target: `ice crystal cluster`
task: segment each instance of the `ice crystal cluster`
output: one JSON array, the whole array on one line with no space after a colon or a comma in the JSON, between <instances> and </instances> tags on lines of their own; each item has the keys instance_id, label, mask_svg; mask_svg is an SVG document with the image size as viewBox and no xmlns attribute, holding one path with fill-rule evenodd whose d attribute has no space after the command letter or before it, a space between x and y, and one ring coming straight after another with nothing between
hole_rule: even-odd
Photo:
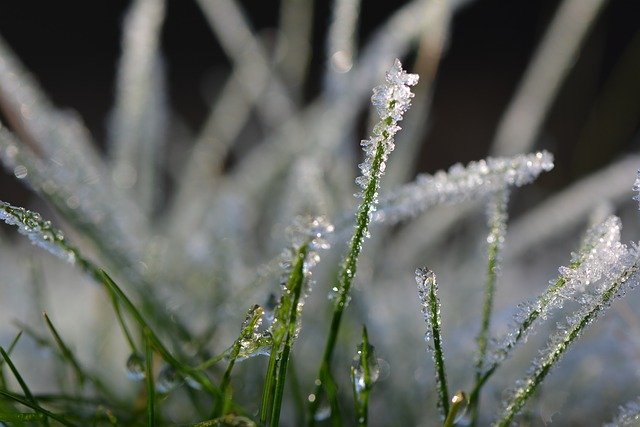
<instances>
[{"instance_id":1,"label":"ice crystal cluster","mask_svg":"<svg viewBox=\"0 0 640 427\"><path fill-rule=\"evenodd\" d=\"M237 0L196 0L227 58L228 78L212 85L220 89L200 130L187 129L167 96L167 62L162 52L163 25L169 17L166 0L133 0L123 22L122 47L105 144L96 143L78 114L56 107L5 41L0 38L0 159L7 173L38 195L27 203L35 212L0 201L0 219L41 248L68 262L32 259L32 248L0 229L0 426L36 422L65 425L328 425L436 425L512 425L524 411L533 425L549 422L574 426L614 419L611 425L637 424L640 405L636 399L614 414L616 406L637 394L638 309L640 246L622 243L622 228L637 241L640 194L640 156L631 152L555 194L537 178L555 167L547 138L537 138L558 87L602 1L565 0L498 128L487 158L422 174L420 144L425 139L437 65L446 50L454 16L468 0L405 2L362 41L358 12L375 5L353 0L335 0L318 99L307 100L309 65L315 64L313 2L282 0L279 29L255 32ZM574 351L574 344L597 319L604 327L584 342L584 350ZM30 316L51 307L46 336ZM86 287L71 269L78 269L100 286ZM549 410L563 393L571 397L560 411ZM370 134L360 120L374 116ZM532 81L549 86L532 92ZM566 15L582 19L566 26ZM55 219L64 234L42 216ZM565 31L583 34L574 40Z\"/></svg>"},{"instance_id":2,"label":"ice crystal cluster","mask_svg":"<svg viewBox=\"0 0 640 427\"><path fill-rule=\"evenodd\" d=\"M0 201L0 219L10 225L16 226L19 232L29 238L34 245L38 246L68 262L74 263L76 256L75 252L65 244L65 237L61 231L53 227L50 221L43 220L39 213L33 212L20 207L15 207L5 202Z\"/></svg>"},{"instance_id":3,"label":"ice crystal cluster","mask_svg":"<svg viewBox=\"0 0 640 427\"><path fill-rule=\"evenodd\" d=\"M529 331L533 330L537 323L546 319L551 312L562 308L566 300L572 298L583 299L588 286L595 287L597 282L605 275L609 276L619 268L621 264L628 256L628 248L620 242L621 223L619 218L612 216L601 223L592 227L587 231L582 243L580 250L572 254L571 265L559 267L559 276L549 282L549 289L536 300L531 302L524 302L518 305L518 310L514 317L514 322L505 336L493 342L492 367L509 356L514 347L520 342L526 342Z\"/></svg>"},{"instance_id":4,"label":"ice crystal cluster","mask_svg":"<svg viewBox=\"0 0 640 427\"><path fill-rule=\"evenodd\" d=\"M418 75L406 73L402 68L400 61L396 58L392 67L386 74L386 83L374 88L371 100L381 120L373 127L373 135L367 139L360 142L365 154L364 160L359 166L361 174L355 181L364 192L359 193L359 197L365 197L364 193L373 179L376 183L385 172L389 154L395 149L394 137L401 128L398 124L403 118L404 113L408 110L411 104L411 100L414 96L410 88L418 83ZM377 186L374 198L374 203L377 203Z\"/></svg>"},{"instance_id":5,"label":"ice crystal cluster","mask_svg":"<svg viewBox=\"0 0 640 427\"><path fill-rule=\"evenodd\" d=\"M416 216L425 210L436 205L444 203L458 203L469 200L477 200L510 186L518 187L533 182L541 172L550 171L553 167L553 156L546 151L525 155L520 155L510 158L491 158L469 163L466 167L460 164L453 165L447 172L440 171L433 175L422 174L417 177L414 182L405 185L382 199L380 208L374 216L374 220L393 223Z\"/></svg>"},{"instance_id":6,"label":"ice crystal cluster","mask_svg":"<svg viewBox=\"0 0 640 427\"><path fill-rule=\"evenodd\" d=\"M285 333L285 327L291 308L293 291L289 279L299 256L303 256L302 275L303 273L302 293L295 309L300 313L314 282L312 278L312 270L320 261L319 250L327 250L331 247L327 237L334 231L334 226L324 217L297 217L287 231L290 246L285 249L281 255L280 266L282 270L281 285L282 294L278 304L275 308L272 322L269 327L270 333L277 342L283 338ZM296 336L300 329L299 317L296 329Z\"/></svg>"}]
</instances>

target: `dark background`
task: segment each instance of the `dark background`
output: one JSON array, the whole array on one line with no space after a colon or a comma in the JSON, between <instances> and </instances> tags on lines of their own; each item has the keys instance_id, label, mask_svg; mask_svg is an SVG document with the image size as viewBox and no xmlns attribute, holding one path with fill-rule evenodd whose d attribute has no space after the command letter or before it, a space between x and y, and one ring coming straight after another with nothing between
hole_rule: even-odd
<instances>
[{"instance_id":1,"label":"dark background","mask_svg":"<svg viewBox=\"0 0 640 427\"><path fill-rule=\"evenodd\" d=\"M432 128L425 145L421 171L433 171L459 161L464 162L485 157L498 120L557 6L557 1L478 0L455 16L449 48L438 74L432 116ZM542 184L558 189L581 176L610 162L623 152L638 148L640 104L640 4L637 0L612 0L601 14L547 119L538 145L554 152L558 165L554 173L543 178ZM98 141L104 142L107 115L113 102L114 78L119 52L121 22L128 1L43 2L2 0L0 4L0 32L41 83L57 105L78 110ZM207 110L202 82L209 76L224 75L228 63L196 4L187 0L170 0L163 32L163 51L167 59L171 105L179 116L194 129L201 125ZM306 96L310 100L316 92L323 64L323 42L329 16L330 1L315 1L314 54ZM278 1L242 1L255 29L268 37L278 20ZM362 7L360 40L365 41L372 30L403 2L364 2ZM5 174L0 180L3 196L19 190L19 183ZM617 75L623 55L632 58ZM19 204L26 196L20 191L12 201Z\"/></svg>"}]
</instances>

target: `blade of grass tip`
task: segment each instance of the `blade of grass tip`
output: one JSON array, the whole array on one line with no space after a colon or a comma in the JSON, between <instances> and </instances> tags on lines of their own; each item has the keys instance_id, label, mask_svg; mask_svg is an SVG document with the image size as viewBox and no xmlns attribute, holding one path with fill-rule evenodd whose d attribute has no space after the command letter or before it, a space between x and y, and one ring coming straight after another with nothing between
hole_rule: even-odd
<instances>
[{"instance_id":1,"label":"blade of grass tip","mask_svg":"<svg viewBox=\"0 0 640 427\"><path fill-rule=\"evenodd\" d=\"M356 422L361 427L366 427L368 424L368 404L370 391L378 375L377 360L373 351L373 347L369 343L366 327L363 324L362 341L358 348L358 354L356 357L355 362L351 367L350 373L354 397Z\"/></svg>"},{"instance_id":2,"label":"blade of grass tip","mask_svg":"<svg viewBox=\"0 0 640 427\"><path fill-rule=\"evenodd\" d=\"M482 379L489 335L490 323L493 306L493 301L497 276L500 266L500 256L506 233L507 207L509 195L508 189L506 187L493 194L488 206L487 212L489 229L489 234L487 239L488 245L488 260L487 275L485 287L480 331L477 338L477 352L475 368L476 368L475 384L479 384ZM471 404L471 426L476 427L478 420L478 405L480 397L480 393L478 393L475 399Z\"/></svg>"},{"instance_id":3,"label":"blade of grass tip","mask_svg":"<svg viewBox=\"0 0 640 427\"><path fill-rule=\"evenodd\" d=\"M147 425L151 427L155 426L156 417L155 410L155 389L153 373L153 355L148 329L143 329L145 348L145 381L147 396Z\"/></svg>"},{"instance_id":4,"label":"blade of grass tip","mask_svg":"<svg viewBox=\"0 0 640 427\"><path fill-rule=\"evenodd\" d=\"M455 421L457 417L460 410L465 404L467 402L465 394L461 391L458 391L451 400L451 405L444 423L443 427L454 427Z\"/></svg>"},{"instance_id":5,"label":"blade of grass tip","mask_svg":"<svg viewBox=\"0 0 640 427\"><path fill-rule=\"evenodd\" d=\"M230 386L231 375L242 346L253 339L262 320L264 309L258 305L254 305L248 312L245 318L239 337L235 341L229 356L229 363L222 379L220 387L221 398L217 401L212 414L213 417L218 417L222 415L226 415L231 399L229 386Z\"/></svg>"},{"instance_id":6,"label":"blade of grass tip","mask_svg":"<svg viewBox=\"0 0 640 427\"><path fill-rule=\"evenodd\" d=\"M410 88L419 82L416 74L407 74L402 68L400 61L396 59L386 76L386 84L376 87L373 92L372 102L376 108L381 120L373 129L373 136L361 142L365 152L364 162L359 165L362 173L355 181L362 190L359 194L362 200L355 217L355 230L350 242L347 254L341 266L331 324L317 378L321 379L330 370L333 353L341 323L342 315L349 301L351 285L356 274L357 262L365 239L369 234L368 230L372 215L378 203L378 191L388 158L394 147L394 136L400 128L398 124L410 106L412 95ZM314 424L323 386L320 380L310 400L308 422L310 426Z\"/></svg>"},{"instance_id":7,"label":"blade of grass tip","mask_svg":"<svg viewBox=\"0 0 640 427\"><path fill-rule=\"evenodd\" d=\"M28 407L48 418L52 419L66 426L75 427L76 425L70 422L63 417L49 411L43 408L37 404L26 398L4 390L0 390L0 395L10 400Z\"/></svg>"},{"instance_id":8,"label":"blade of grass tip","mask_svg":"<svg viewBox=\"0 0 640 427\"><path fill-rule=\"evenodd\" d=\"M323 217L298 216L287 230L289 245L280 256L280 266L283 270L281 281L282 293L278 302L273 310L273 319L268 331L271 337L271 348L268 369L263 391L260 421L264 424L269 416L279 417L279 413L286 379L286 373L293 343L299 332L301 325L299 317L307 295L310 291L313 283L312 276L312 268L320 262L318 251L329 249L330 245L326 236L334 231L334 226ZM272 419L270 423L275 424Z\"/></svg>"},{"instance_id":9,"label":"blade of grass tip","mask_svg":"<svg viewBox=\"0 0 640 427\"><path fill-rule=\"evenodd\" d=\"M215 387L208 378L208 377L198 370L178 361L164 345L151 328L142 315L131 301L126 295L104 270L99 270L98 278L104 286L111 290L115 293L136 322L143 330L147 330L149 339L152 345L165 361L171 365L178 371L189 376L203 387L203 390L216 397L221 398L220 390Z\"/></svg>"},{"instance_id":10,"label":"blade of grass tip","mask_svg":"<svg viewBox=\"0 0 640 427\"><path fill-rule=\"evenodd\" d=\"M415 277L418 288L419 297L421 304L421 308L427 328L425 335L425 339L428 349L432 354L436 376L438 392L438 407L445 418L449 412L449 396L442 345L441 327L440 302L437 293L437 284L436 275L430 270L426 268L418 268L415 273Z\"/></svg>"},{"instance_id":11,"label":"blade of grass tip","mask_svg":"<svg viewBox=\"0 0 640 427\"><path fill-rule=\"evenodd\" d=\"M78 382L81 388L83 386L87 378L86 374L71 350L69 348L62 339L60 335L54 326L46 312L42 313L48 328L52 335L60 351L63 358L70 364L74 371Z\"/></svg>"},{"instance_id":12,"label":"blade of grass tip","mask_svg":"<svg viewBox=\"0 0 640 427\"><path fill-rule=\"evenodd\" d=\"M285 344L279 359L277 375L275 381L275 392L273 400L271 419L271 425L277 426L279 422L287 369L294 339L297 332L297 323L298 307L305 277L304 272L304 265L308 250L308 245L303 245L298 252L296 265L290 276L291 289L293 292L293 298L291 304L289 318L287 322L287 333L285 339Z\"/></svg>"}]
</instances>

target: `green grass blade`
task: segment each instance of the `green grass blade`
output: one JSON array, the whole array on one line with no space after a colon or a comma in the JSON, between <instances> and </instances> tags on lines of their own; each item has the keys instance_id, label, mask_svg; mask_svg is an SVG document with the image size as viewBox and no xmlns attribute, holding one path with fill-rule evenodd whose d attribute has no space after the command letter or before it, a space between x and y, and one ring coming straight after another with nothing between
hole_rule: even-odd
<instances>
[{"instance_id":1,"label":"green grass blade","mask_svg":"<svg viewBox=\"0 0 640 427\"><path fill-rule=\"evenodd\" d=\"M31 402L32 404L37 405L37 402L34 397L32 393L24 380L15 366L9 356L4 349L5 348L0 347L0 354L18 382L27 400Z\"/></svg>"},{"instance_id":2,"label":"green grass blade","mask_svg":"<svg viewBox=\"0 0 640 427\"><path fill-rule=\"evenodd\" d=\"M154 380L153 373L153 355L151 343L149 338L148 329L143 331L144 336L145 350L145 381L147 397L147 425L151 427L155 426L156 419L155 406L155 401L156 401Z\"/></svg>"},{"instance_id":3,"label":"green grass blade","mask_svg":"<svg viewBox=\"0 0 640 427\"><path fill-rule=\"evenodd\" d=\"M71 427L75 427L75 425L67 420L63 417L59 415L53 413L43 408L26 397L22 397L13 393L8 392L4 390L0 390L0 395L10 400L28 407L39 413L64 425Z\"/></svg>"},{"instance_id":4,"label":"green grass blade","mask_svg":"<svg viewBox=\"0 0 640 427\"><path fill-rule=\"evenodd\" d=\"M487 240L489 244L488 249L488 257L487 276L484 293L482 315L480 330L477 339L477 351L475 368L476 372L474 388L482 389L479 385L482 381L490 329L490 324L493 307L493 302L499 266L499 259L506 232L507 208L508 199L509 195L508 190L505 188L493 195L488 207L488 216L489 234ZM471 405L471 425L476 427L478 420L478 405L480 397L480 393L478 393Z\"/></svg>"},{"instance_id":5,"label":"green grass blade","mask_svg":"<svg viewBox=\"0 0 640 427\"><path fill-rule=\"evenodd\" d=\"M142 315L131 301L126 295L104 270L100 270L99 278L102 283L115 294L136 322L142 329L147 331L148 338L155 350L160 354L162 358L179 372L190 377L202 386L202 388L210 394L219 398L221 397L221 393L201 371L177 360L153 331Z\"/></svg>"},{"instance_id":6,"label":"green grass blade","mask_svg":"<svg viewBox=\"0 0 640 427\"><path fill-rule=\"evenodd\" d=\"M273 400L271 419L271 425L277 426L279 422L287 370L294 339L296 334L298 310L298 306L304 283L304 264L308 249L308 245L303 245L300 249L297 255L297 262L291 274L289 281L292 285L290 289L293 293L293 297L290 309L290 313L287 325L287 332L284 345L278 364L277 376L275 379L275 392Z\"/></svg>"},{"instance_id":7,"label":"green grass blade","mask_svg":"<svg viewBox=\"0 0 640 427\"><path fill-rule=\"evenodd\" d=\"M46 312L43 315L48 328L52 335L57 345L64 360L69 363L75 373L78 382L81 386L85 383L87 376L77 359L73 353L62 339L56 328L54 326Z\"/></svg>"},{"instance_id":8,"label":"green grass blade","mask_svg":"<svg viewBox=\"0 0 640 427\"><path fill-rule=\"evenodd\" d=\"M22 330L21 329L11 342L7 350L7 354L10 356L18 342L23 334ZM4 371L2 367L4 363L4 359L0 359L0 388L5 389L7 388L6 381L4 375Z\"/></svg>"}]
</instances>

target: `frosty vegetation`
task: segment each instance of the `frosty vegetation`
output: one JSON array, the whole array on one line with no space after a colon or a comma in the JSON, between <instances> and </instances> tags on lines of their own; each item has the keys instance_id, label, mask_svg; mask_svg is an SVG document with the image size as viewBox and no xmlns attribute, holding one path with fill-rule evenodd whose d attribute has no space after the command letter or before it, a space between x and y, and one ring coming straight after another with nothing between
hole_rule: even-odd
<instances>
[{"instance_id":1,"label":"frosty vegetation","mask_svg":"<svg viewBox=\"0 0 640 427\"><path fill-rule=\"evenodd\" d=\"M7 172L34 191L33 205L44 215L0 201L0 219L59 260L40 259L5 227L0 234L0 292L11 295L0 308L0 381L0 425L132 425L255 426L300 425L512 425L524 420L530 423L633 425L638 421L637 357L640 342L625 330L635 322L640 263L638 243L622 243L622 225L637 240L640 184L639 156L630 155L534 206L518 200L521 190L538 201L545 191L535 181L555 167L552 153L535 147L538 132L571 62L603 2L564 0L500 125L489 157L433 173L414 173L437 67L451 30L452 18L467 2L413 0L396 10L357 50L359 9L369 6L356 0L335 0L327 38L321 94L307 105L300 100L310 59L312 3L282 0L282 18L272 46L256 33L236 0L196 1L231 62L231 71L199 132L180 141L183 158L169 160L174 114L167 102L166 71L160 39L167 12L164 0L133 0L124 20L114 108L110 115L106 156L101 154L79 115L55 107L7 43L0 39L0 159ZM363 110L374 118L359 151L354 149ZM565 24L570 13L580 15L568 35ZM518 203L531 211L516 211L512 232L511 206ZM33 310L46 313L40 323L26 315ZM88 290L76 269L97 285ZM239 141L247 130L259 140ZM43 217L52 217L65 234ZM566 406L548 409L562 399Z\"/></svg>"}]
</instances>

